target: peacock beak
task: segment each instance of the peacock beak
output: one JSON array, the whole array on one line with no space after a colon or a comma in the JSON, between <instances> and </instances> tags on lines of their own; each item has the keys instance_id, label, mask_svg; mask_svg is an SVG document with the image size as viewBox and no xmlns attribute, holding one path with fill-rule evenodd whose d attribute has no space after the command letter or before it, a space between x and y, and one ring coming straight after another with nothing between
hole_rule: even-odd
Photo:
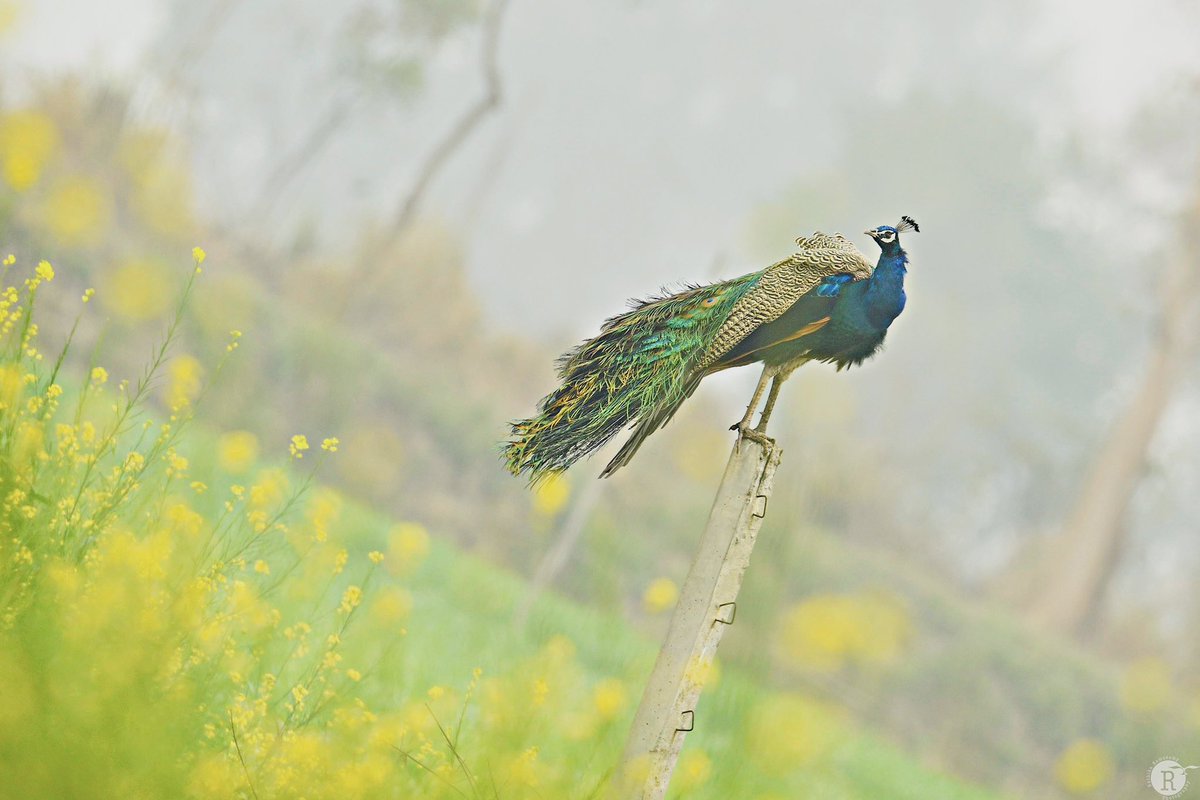
<instances>
[{"instance_id":1,"label":"peacock beak","mask_svg":"<svg viewBox=\"0 0 1200 800\"><path fill-rule=\"evenodd\" d=\"M863 232L870 236L874 238L878 233L878 229L869 229Z\"/></svg>"}]
</instances>

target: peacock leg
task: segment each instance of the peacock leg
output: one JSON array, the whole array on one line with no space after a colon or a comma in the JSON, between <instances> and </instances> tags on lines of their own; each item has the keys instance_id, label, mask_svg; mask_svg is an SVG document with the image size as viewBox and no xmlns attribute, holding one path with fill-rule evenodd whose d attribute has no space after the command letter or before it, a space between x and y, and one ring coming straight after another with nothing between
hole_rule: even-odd
<instances>
[{"instance_id":1,"label":"peacock leg","mask_svg":"<svg viewBox=\"0 0 1200 800\"><path fill-rule=\"evenodd\" d=\"M730 427L730 430L747 431L750 427L754 413L757 409L758 404L765 389L767 382L770 377L769 367L764 366L764 368L745 413L741 420Z\"/></svg>"},{"instance_id":2,"label":"peacock leg","mask_svg":"<svg viewBox=\"0 0 1200 800\"><path fill-rule=\"evenodd\" d=\"M748 438L766 446L772 444L771 440L759 431L754 430L750 426L759 402L766 387L768 379L772 377L772 369L765 365L745 414L739 422L731 426L730 430L737 430L740 437Z\"/></svg>"},{"instance_id":3,"label":"peacock leg","mask_svg":"<svg viewBox=\"0 0 1200 800\"><path fill-rule=\"evenodd\" d=\"M754 430L758 433L765 434L767 423L772 413L780 392L781 387L787 376L786 374L781 373L775 375L772 382L771 388L757 426Z\"/></svg>"}]
</instances>

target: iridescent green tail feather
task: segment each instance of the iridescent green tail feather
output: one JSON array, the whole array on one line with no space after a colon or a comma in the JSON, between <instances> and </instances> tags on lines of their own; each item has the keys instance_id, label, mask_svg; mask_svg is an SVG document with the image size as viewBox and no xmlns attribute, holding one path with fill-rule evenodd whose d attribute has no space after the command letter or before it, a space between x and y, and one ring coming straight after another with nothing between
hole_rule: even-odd
<instances>
[{"instance_id":1,"label":"iridescent green tail feather","mask_svg":"<svg viewBox=\"0 0 1200 800\"><path fill-rule=\"evenodd\" d=\"M760 272L730 281L689 288L679 293L637 303L630 311L607 320L599 334L563 356L559 362L560 385L540 402L537 416L511 424L512 439L503 447L506 465L513 474L530 473L531 483L567 468L581 458L594 452L629 425L637 426L631 438L603 472L606 476L629 461L644 439L667 422L704 376L703 355L739 299L760 280Z\"/></svg>"}]
</instances>

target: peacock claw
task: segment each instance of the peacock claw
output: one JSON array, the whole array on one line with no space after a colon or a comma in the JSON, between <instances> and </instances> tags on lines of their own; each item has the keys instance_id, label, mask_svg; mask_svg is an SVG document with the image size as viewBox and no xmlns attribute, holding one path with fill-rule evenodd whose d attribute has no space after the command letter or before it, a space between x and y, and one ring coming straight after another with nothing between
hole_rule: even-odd
<instances>
[{"instance_id":1,"label":"peacock claw","mask_svg":"<svg viewBox=\"0 0 1200 800\"><path fill-rule=\"evenodd\" d=\"M769 448L775 446L775 440L767 435L763 432L740 423L738 423L729 428L738 432L738 443L744 438L758 443L764 447Z\"/></svg>"}]
</instances>

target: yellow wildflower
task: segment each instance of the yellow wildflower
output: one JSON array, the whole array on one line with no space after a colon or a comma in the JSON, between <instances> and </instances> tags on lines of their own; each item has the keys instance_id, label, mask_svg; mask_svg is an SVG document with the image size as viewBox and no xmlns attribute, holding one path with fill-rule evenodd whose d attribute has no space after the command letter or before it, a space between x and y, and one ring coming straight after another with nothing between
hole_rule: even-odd
<instances>
[{"instance_id":1,"label":"yellow wildflower","mask_svg":"<svg viewBox=\"0 0 1200 800\"><path fill-rule=\"evenodd\" d=\"M266 575L270 575L270 565L265 561L259 558L254 565L254 571L259 574Z\"/></svg>"},{"instance_id":2,"label":"yellow wildflower","mask_svg":"<svg viewBox=\"0 0 1200 800\"><path fill-rule=\"evenodd\" d=\"M26 191L38 181L46 164L53 155L59 145L59 135L54 123L46 114L36 111L22 111L0 116L0 175L8 185L18 192Z\"/></svg>"},{"instance_id":3,"label":"yellow wildflower","mask_svg":"<svg viewBox=\"0 0 1200 800\"><path fill-rule=\"evenodd\" d=\"M49 282L54 281L55 273L53 267L47 260L40 261L35 270L35 274L44 281Z\"/></svg>"},{"instance_id":4,"label":"yellow wildflower","mask_svg":"<svg viewBox=\"0 0 1200 800\"><path fill-rule=\"evenodd\" d=\"M321 446L322 450L329 452L336 452L340 443L339 439L335 437L323 439Z\"/></svg>"},{"instance_id":5,"label":"yellow wildflower","mask_svg":"<svg viewBox=\"0 0 1200 800\"><path fill-rule=\"evenodd\" d=\"M558 474L553 474L537 485L532 495L532 502L535 513L544 518L555 517L565 506L570 496L570 487L565 478Z\"/></svg>"},{"instance_id":6,"label":"yellow wildflower","mask_svg":"<svg viewBox=\"0 0 1200 800\"><path fill-rule=\"evenodd\" d=\"M363 595L362 588L352 585L345 590L338 610L343 613L349 613L356 608L362 601Z\"/></svg>"},{"instance_id":7,"label":"yellow wildflower","mask_svg":"<svg viewBox=\"0 0 1200 800\"><path fill-rule=\"evenodd\" d=\"M627 704L628 694L624 684L619 680L610 678L602 681L595 687L593 694L593 703L597 713L601 719L608 721L620 714Z\"/></svg>"},{"instance_id":8,"label":"yellow wildflower","mask_svg":"<svg viewBox=\"0 0 1200 800\"><path fill-rule=\"evenodd\" d=\"M82 302L86 304L91 300L95 293L95 289L93 288L86 289L81 298Z\"/></svg>"},{"instance_id":9,"label":"yellow wildflower","mask_svg":"<svg viewBox=\"0 0 1200 800\"><path fill-rule=\"evenodd\" d=\"M194 261L198 265L203 263L206 258L206 253L200 246L195 246L192 251Z\"/></svg>"},{"instance_id":10,"label":"yellow wildflower","mask_svg":"<svg viewBox=\"0 0 1200 800\"><path fill-rule=\"evenodd\" d=\"M698 788L708 780L712 772L712 762L703 750L688 750L679 759L676 770L676 780L681 788L686 792Z\"/></svg>"},{"instance_id":11,"label":"yellow wildflower","mask_svg":"<svg viewBox=\"0 0 1200 800\"><path fill-rule=\"evenodd\" d=\"M54 235L72 245L88 245L97 241L107 225L111 214L111 202L103 186L93 178L75 177L65 181L55 188L48 197L45 214L48 225Z\"/></svg>"},{"instance_id":12,"label":"yellow wildflower","mask_svg":"<svg viewBox=\"0 0 1200 800\"><path fill-rule=\"evenodd\" d=\"M760 700L747 716L744 738L749 755L767 774L778 775L791 773L797 766L822 760L835 748L845 735L844 712L838 708L798 694L781 694Z\"/></svg>"},{"instance_id":13,"label":"yellow wildflower","mask_svg":"<svg viewBox=\"0 0 1200 800\"><path fill-rule=\"evenodd\" d=\"M298 434L291 437L289 449L292 456L297 459L303 458L303 453L309 449L309 445L306 436L302 434Z\"/></svg>"},{"instance_id":14,"label":"yellow wildflower","mask_svg":"<svg viewBox=\"0 0 1200 800\"><path fill-rule=\"evenodd\" d=\"M675 582L669 578L661 577L649 583L643 595L643 606L647 612L654 614L661 613L674 607L678 599L679 591Z\"/></svg>"},{"instance_id":15,"label":"yellow wildflower","mask_svg":"<svg viewBox=\"0 0 1200 800\"><path fill-rule=\"evenodd\" d=\"M105 368L101 367L94 367L91 372L90 378L93 384L100 385L106 383L108 379L108 374Z\"/></svg>"},{"instance_id":16,"label":"yellow wildflower","mask_svg":"<svg viewBox=\"0 0 1200 800\"><path fill-rule=\"evenodd\" d=\"M788 655L805 666L825 671L838 670L848 661L886 663L899 657L911 633L911 622L906 609L897 599L873 593L813 595L797 604L784 616L781 640Z\"/></svg>"},{"instance_id":17,"label":"yellow wildflower","mask_svg":"<svg viewBox=\"0 0 1200 800\"><path fill-rule=\"evenodd\" d=\"M116 269L110 276L108 287L100 298L116 315L130 322L139 322L159 317L167 310L171 299L171 288L164 269L156 263L142 260L129 262Z\"/></svg>"},{"instance_id":18,"label":"yellow wildflower","mask_svg":"<svg viewBox=\"0 0 1200 800\"><path fill-rule=\"evenodd\" d=\"M201 392L203 376L203 368L199 360L192 356L184 354L176 357L171 362L167 371L167 399L168 405L174 412L187 408L194 402Z\"/></svg>"},{"instance_id":19,"label":"yellow wildflower","mask_svg":"<svg viewBox=\"0 0 1200 800\"><path fill-rule=\"evenodd\" d=\"M539 747L531 746L512 761L508 767L508 780L519 786L533 787L538 785L539 779L537 764L539 752Z\"/></svg>"},{"instance_id":20,"label":"yellow wildflower","mask_svg":"<svg viewBox=\"0 0 1200 800\"><path fill-rule=\"evenodd\" d=\"M345 671L346 676L352 681L357 682L362 679L362 675L357 669L350 668Z\"/></svg>"},{"instance_id":21,"label":"yellow wildflower","mask_svg":"<svg viewBox=\"0 0 1200 800\"><path fill-rule=\"evenodd\" d=\"M189 462L187 458L179 455L177 451L172 448L168 450L165 457L168 464L167 473L168 477L174 475L181 476L188 470Z\"/></svg>"},{"instance_id":22,"label":"yellow wildflower","mask_svg":"<svg viewBox=\"0 0 1200 800\"><path fill-rule=\"evenodd\" d=\"M383 626L389 626L401 621L411 613L412 605L412 598L408 591L400 587L392 586L375 593L370 609L371 617Z\"/></svg>"},{"instance_id":23,"label":"yellow wildflower","mask_svg":"<svg viewBox=\"0 0 1200 800\"><path fill-rule=\"evenodd\" d=\"M372 563L377 564L381 563L385 557L383 553L379 551L371 551L368 555L368 557Z\"/></svg>"},{"instance_id":24,"label":"yellow wildflower","mask_svg":"<svg viewBox=\"0 0 1200 800\"><path fill-rule=\"evenodd\" d=\"M260 471L258 478L258 482L250 488L249 497L251 505L258 510L263 510L276 507L284 500L288 487L287 475L280 469L273 468Z\"/></svg>"},{"instance_id":25,"label":"yellow wildflower","mask_svg":"<svg viewBox=\"0 0 1200 800\"><path fill-rule=\"evenodd\" d=\"M538 706L543 706L550 692L550 688L548 682L543 678L537 678L533 683L531 692L533 705Z\"/></svg>"},{"instance_id":26,"label":"yellow wildflower","mask_svg":"<svg viewBox=\"0 0 1200 800\"><path fill-rule=\"evenodd\" d=\"M1091 739L1080 739L1073 743L1060 755L1055 764L1055 774L1061 786L1069 792L1080 794L1091 792L1108 782L1112 778L1114 770L1113 759L1107 747L1101 742Z\"/></svg>"},{"instance_id":27,"label":"yellow wildflower","mask_svg":"<svg viewBox=\"0 0 1200 800\"><path fill-rule=\"evenodd\" d=\"M233 474L241 474L247 471L258 458L258 439L254 434L243 430L229 432L219 437L217 444L218 461L222 469Z\"/></svg>"},{"instance_id":28,"label":"yellow wildflower","mask_svg":"<svg viewBox=\"0 0 1200 800\"><path fill-rule=\"evenodd\" d=\"M391 528L387 537L388 547L387 565L389 570L399 574L413 569L424 560L430 550L430 537L425 528L418 523L399 523Z\"/></svg>"}]
</instances>

